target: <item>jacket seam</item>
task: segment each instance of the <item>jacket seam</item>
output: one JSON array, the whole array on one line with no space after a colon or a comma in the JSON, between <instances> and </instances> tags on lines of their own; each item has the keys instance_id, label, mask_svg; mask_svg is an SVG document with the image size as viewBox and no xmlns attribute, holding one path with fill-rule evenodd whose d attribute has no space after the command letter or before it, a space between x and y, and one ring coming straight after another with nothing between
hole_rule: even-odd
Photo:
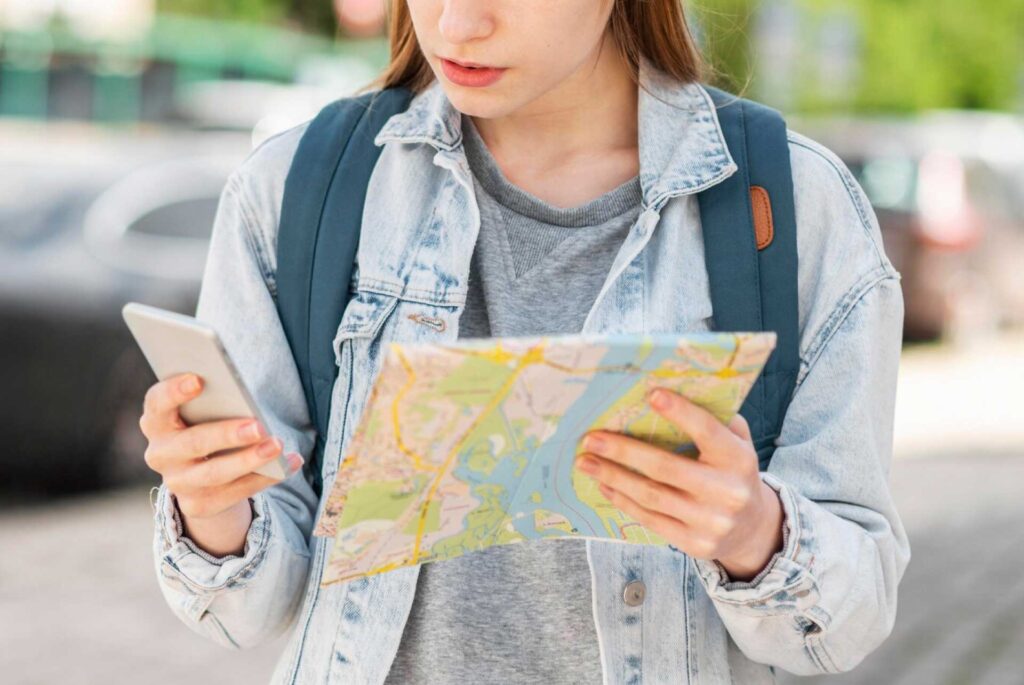
<instances>
[{"instance_id":1,"label":"jacket seam","mask_svg":"<svg viewBox=\"0 0 1024 685\"><path fill-rule=\"evenodd\" d=\"M705 104L712 113L715 119L715 123L714 128L720 150L724 153L724 157L735 164L735 159L733 159L727 144L718 114L718 108L710 94L702 84L698 83L697 89L704 100ZM739 103L739 98L733 101Z\"/></svg>"},{"instance_id":2,"label":"jacket seam","mask_svg":"<svg viewBox=\"0 0 1024 685\"><path fill-rule=\"evenodd\" d=\"M356 285L356 292L366 292L396 298L400 300L433 306L454 308L465 304L465 294L458 298L450 298L438 297L435 291L428 289L411 288L402 286L389 281L377 279L366 276L360 277Z\"/></svg>"},{"instance_id":3,"label":"jacket seam","mask_svg":"<svg viewBox=\"0 0 1024 685\"><path fill-rule=\"evenodd\" d=\"M808 652L813 655L815 661L823 672L830 673L839 673L840 670L824 645L820 632L807 635L805 639Z\"/></svg>"},{"instance_id":4,"label":"jacket seam","mask_svg":"<svg viewBox=\"0 0 1024 685\"><path fill-rule=\"evenodd\" d=\"M307 637L321 589L319 578L322 574L325 553L320 552L326 545L322 542L318 542L311 563L311 574L307 584L307 591L305 601L308 607L302 622L302 629L295 655L287 680L290 685L295 685L298 681L298 676L301 665Z\"/></svg>"},{"instance_id":5,"label":"jacket seam","mask_svg":"<svg viewBox=\"0 0 1024 685\"><path fill-rule=\"evenodd\" d=\"M242 232L250 249L255 257L265 284L272 296L276 297L277 290L276 273L269 260L267 253L268 248L263 245L258 235L259 231L255 227L258 223L249 202L248 195L237 174L233 174L229 181L238 197L238 209L241 216Z\"/></svg>"},{"instance_id":6,"label":"jacket seam","mask_svg":"<svg viewBox=\"0 0 1024 685\"><path fill-rule=\"evenodd\" d=\"M311 623L320 597L323 569L328 552L323 538L314 535L314 548L310 565L310 572L303 604L308 607L299 621L302 626L292 665L286 679L289 685L293 685L297 683ZM349 366L345 404L340 416L341 424L337 430L339 451L344 442L349 408L351 399L355 352L352 348L352 338L343 338L339 344L337 361L341 362L341 351L347 349ZM324 477L325 463L317 464L321 474L321 486L323 492L329 492L334 484ZM331 480L335 477L340 463L330 475ZM325 500L321 499L319 510ZM329 435L324 438L326 444ZM317 511L317 519L321 512Z\"/></svg>"},{"instance_id":7,"label":"jacket seam","mask_svg":"<svg viewBox=\"0 0 1024 685\"><path fill-rule=\"evenodd\" d=\"M819 655L807 637L804 638L804 649L810 661L811 661L820 673L829 673L828 669L822 661Z\"/></svg>"},{"instance_id":8,"label":"jacket seam","mask_svg":"<svg viewBox=\"0 0 1024 685\"><path fill-rule=\"evenodd\" d=\"M695 583L700 582L696 576L698 572L691 557L687 556L684 560L683 566L684 570L684 585L683 600L686 642L686 665L688 682L697 682L697 666L693 653L695 649L694 643L696 630L692 624L695 619L695 611L691 606L691 597L695 595Z\"/></svg>"},{"instance_id":9,"label":"jacket seam","mask_svg":"<svg viewBox=\"0 0 1024 685\"><path fill-rule=\"evenodd\" d=\"M842 296L815 336L801 360L801 367L794 389L799 388L836 333L857 305L879 284L888 281L899 281L898 277L882 265L867 273Z\"/></svg>"},{"instance_id":10,"label":"jacket seam","mask_svg":"<svg viewBox=\"0 0 1024 685\"><path fill-rule=\"evenodd\" d=\"M880 266L885 267L887 261L873 235L872 226L870 215L871 210L865 205L859 194L855 190L857 185L849 170L837 163L834 154L826 154L826 149L819 146L797 132L787 130L787 139L790 144L807 150L821 159L831 166L842 183L852 204L859 217L862 227L870 242Z\"/></svg>"},{"instance_id":11,"label":"jacket seam","mask_svg":"<svg viewBox=\"0 0 1024 685\"><path fill-rule=\"evenodd\" d=\"M217 617L207 609L199 619L201 621L203 617L207 617L209 621L211 621L216 628L230 644L233 648L237 650L241 649L240 645L235 641Z\"/></svg>"}]
</instances>

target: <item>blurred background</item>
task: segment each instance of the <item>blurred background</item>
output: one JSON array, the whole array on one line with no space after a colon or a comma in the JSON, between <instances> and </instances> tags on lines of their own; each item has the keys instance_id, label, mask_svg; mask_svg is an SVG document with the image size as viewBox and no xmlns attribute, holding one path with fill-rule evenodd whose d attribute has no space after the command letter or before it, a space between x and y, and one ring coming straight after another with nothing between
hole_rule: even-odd
<instances>
[{"instance_id":1,"label":"blurred background","mask_svg":"<svg viewBox=\"0 0 1024 685\"><path fill-rule=\"evenodd\" d=\"M210 228L223 182L250 150L267 136L310 118L325 104L369 82L387 61L383 0L0 0L0 435L0 675L4 683L230 683L266 681L280 646L243 653L226 651L187 631L162 603L152 568L149 488L155 482L141 460L146 443L137 426L144 390L155 380L120 320L120 307L133 300L194 314ZM810 680L825 683L1024 683L1024 387L1024 2L1020 0L771 0L698 0L687 4L692 26L717 73L715 83L780 108L791 126L836 151L858 178L878 213L887 252L903 276L906 344L898 391L893 486L915 554L901 588L899 616L892 638L850 675Z\"/></svg>"}]
</instances>

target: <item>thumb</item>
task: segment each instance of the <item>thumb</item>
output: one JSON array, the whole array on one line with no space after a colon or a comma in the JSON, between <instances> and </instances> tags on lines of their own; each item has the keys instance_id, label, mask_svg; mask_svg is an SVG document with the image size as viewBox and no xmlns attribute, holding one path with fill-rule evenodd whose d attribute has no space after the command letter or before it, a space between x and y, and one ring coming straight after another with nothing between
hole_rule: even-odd
<instances>
[{"instance_id":1,"label":"thumb","mask_svg":"<svg viewBox=\"0 0 1024 685\"><path fill-rule=\"evenodd\" d=\"M729 430L737 436L745 441L752 441L752 435L747 421L739 412L729 421L728 426Z\"/></svg>"}]
</instances>

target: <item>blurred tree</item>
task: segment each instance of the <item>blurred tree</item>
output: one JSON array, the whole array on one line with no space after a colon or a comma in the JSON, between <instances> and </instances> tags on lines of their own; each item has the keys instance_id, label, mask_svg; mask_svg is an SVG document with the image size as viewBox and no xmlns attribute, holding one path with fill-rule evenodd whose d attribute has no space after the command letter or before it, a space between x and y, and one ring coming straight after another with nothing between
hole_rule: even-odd
<instances>
[{"instance_id":1,"label":"blurred tree","mask_svg":"<svg viewBox=\"0 0 1024 685\"><path fill-rule=\"evenodd\" d=\"M330 35L336 34L338 26L335 11L334 3L330 0L278 0L282 4L287 5L287 14L307 29Z\"/></svg>"},{"instance_id":2,"label":"blurred tree","mask_svg":"<svg viewBox=\"0 0 1024 685\"><path fill-rule=\"evenodd\" d=\"M733 92L741 92L748 86L752 72L752 44L750 37L756 3L749 0L698 0L688 3L688 17L698 38L702 53L707 60L712 71L711 82Z\"/></svg>"},{"instance_id":3,"label":"blurred tree","mask_svg":"<svg viewBox=\"0 0 1024 685\"><path fill-rule=\"evenodd\" d=\"M1024 71L1024 0L989 0L966 4L959 0L850 0L859 11L864 34L863 78L857 100L859 107L872 110L912 110L935 107L990 108L1011 108L1017 101Z\"/></svg>"},{"instance_id":4,"label":"blurred tree","mask_svg":"<svg viewBox=\"0 0 1024 685\"><path fill-rule=\"evenodd\" d=\"M334 35L338 29L331 0L157 0L157 9L161 12L200 15L209 17L234 20L281 24L290 24L299 29L327 35Z\"/></svg>"},{"instance_id":5,"label":"blurred tree","mask_svg":"<svg viewBox=\"0 0 1024 685\"><path fill-rule=\"evenodd\" d=\"M765 100L804 110L852 109L863 111L911 111L929 108L977 108L1012 109L1024 100L1024 0L989 0L966 4L959 0L685 0L699 22L703 51L720 75L716 82L737 91L750 81L752 93ZM834 75L836 40L846 42L842 49L852 51L855 68L850 70L848 92L838 97L831 79ZM782 40L770 32L778 30L778 22L757 22L758 16L779 12L779 5L795 8L798 26ZM798 57L788 62L784 74L765 71L778 68L779 40L790 41ZM778 97L779 79L789 79L793 97ZM850 24L850 31L837 30L837 19Z\"/></svg>"}]
</instances>

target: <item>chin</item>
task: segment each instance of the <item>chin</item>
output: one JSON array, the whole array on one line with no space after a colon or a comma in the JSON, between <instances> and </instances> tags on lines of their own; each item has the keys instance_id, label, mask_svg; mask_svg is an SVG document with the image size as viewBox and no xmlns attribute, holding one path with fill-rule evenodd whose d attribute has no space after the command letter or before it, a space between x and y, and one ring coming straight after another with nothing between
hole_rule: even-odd
<instances>
[{"instance_id":1,"label":"chin","mask_svg":"<svg viewBox=\"0 0 1024 685\"><path fill-rule=\"evenodd\" d=\"M447 97L453 106L462 113L466 115L483 118L498 118L514 111L523 104L521 97L510 96L508 87L498 88L499 84L486 88L473 88L460 86L450 83L441 74L438 78Z\"/></svg>"},{"instance_id":2,"label":"chin","mask_svg":"<svg viewBox=\"0 0 1024 685\"><path fill-rule=\"evenodd\" d=\"M517 97L510 95L516 89L501 81L486 88L471 88L467 86L460 86L453 83L437 70L434 70L434 77L440 83L445 95L457 110L465 115L487 119L492 119L506 115L516 110L522 103L522 97Z\"/></svg>"}]
</instances>

